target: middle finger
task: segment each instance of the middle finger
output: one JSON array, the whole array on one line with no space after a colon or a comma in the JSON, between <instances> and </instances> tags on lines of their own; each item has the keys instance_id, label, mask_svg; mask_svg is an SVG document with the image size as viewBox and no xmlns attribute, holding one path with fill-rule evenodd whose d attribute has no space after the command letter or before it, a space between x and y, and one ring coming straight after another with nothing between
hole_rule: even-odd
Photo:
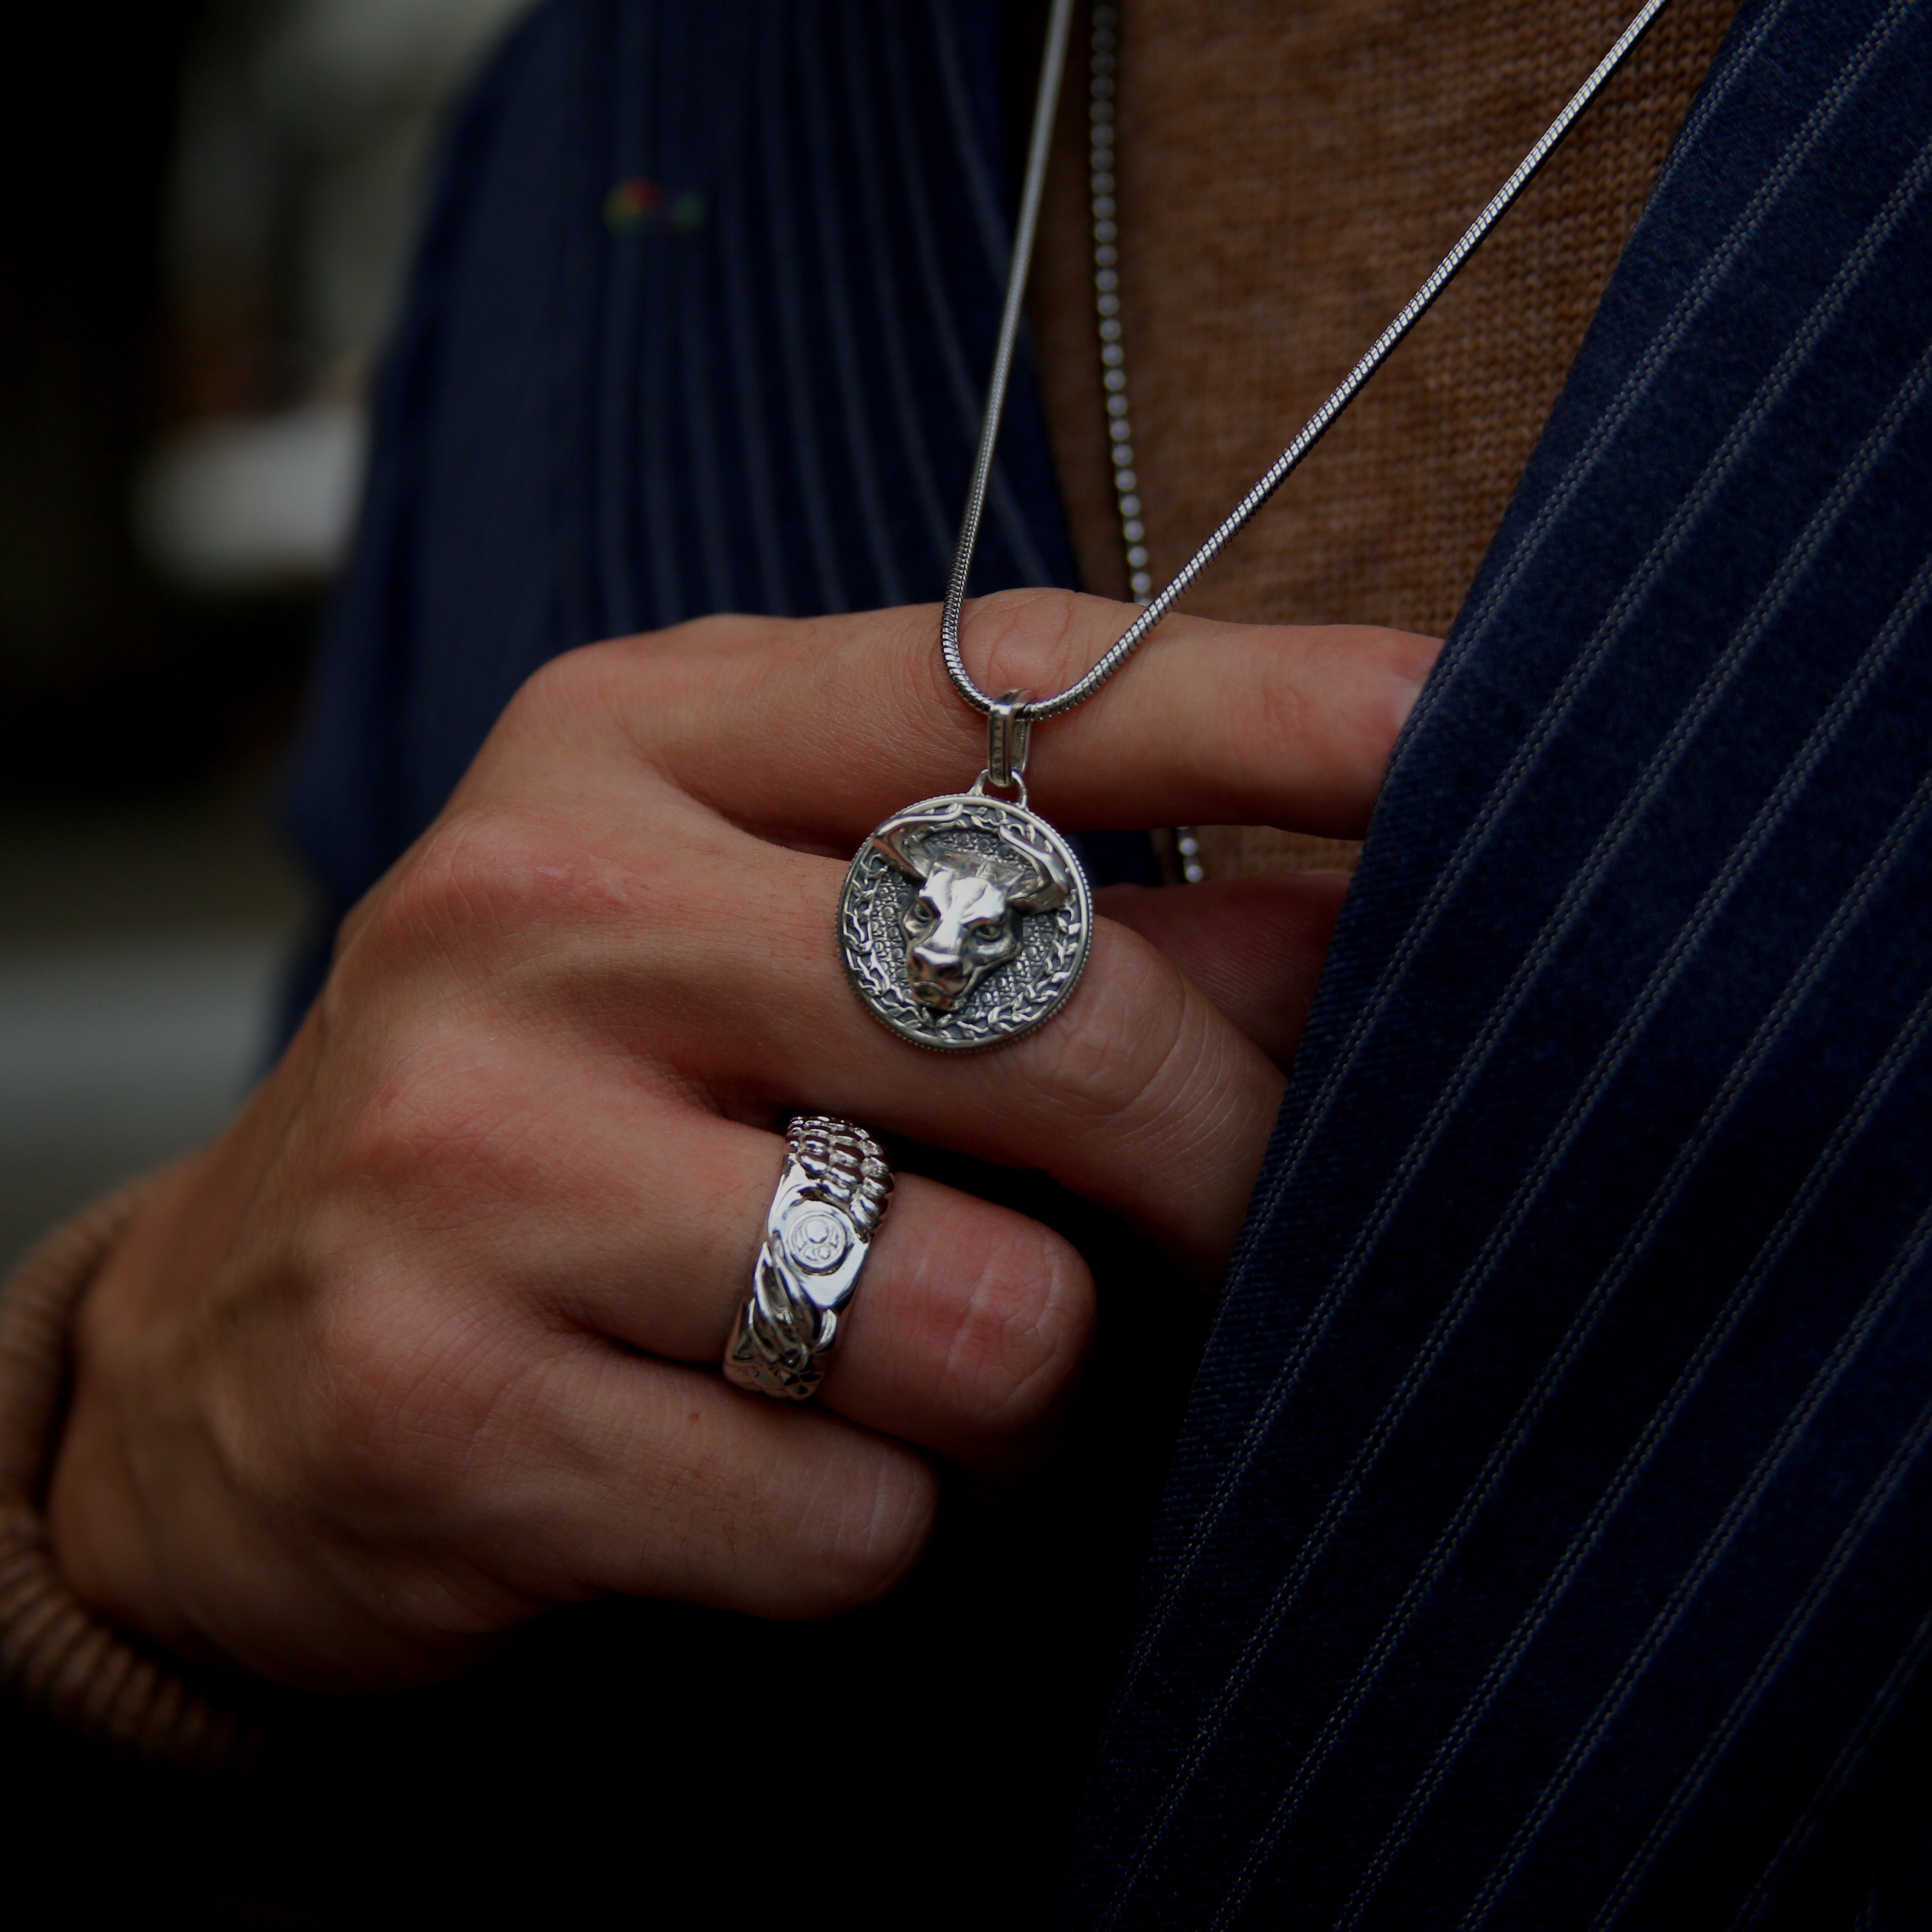
<instances>
[{"instance_id":1,"label":"middle finger","mask_svg":"<svg viewBox=\"0 0 1932 1932\"><path fill-rule=\"evenodd\" d=\"M846 1419L979 1468L1005 1469L1027 1458L1072 1382L1093 1324L1093 1284L1083 1262L1065 1240L1025 1216L916 1175L900 1180L826 1366L820 1399ZM519 1246L512 1276L568 1325L599 1332L658 1358L716 1365L747 1298L787 1148L782 1136L680 1105L639 1110L608 1070L586 1066L568 1076L576 1099L569 1144L532 1156L550 1171L520 1176L516 1198L548 1204L540 1214L526 1207L508 1230Z\"/></svg>"},{"instance_id":2,"label":"middle finger","mask_svg":"<svg viewBox=\"0 0 1932 1932\"><path fill-rule=\"evenodd\" d=\"M674 888L681 944L640 964L631 945L614 933L608 965L623 993L585 1004L623 1046L706 1090L719 1111L756 1119L779 1108L832 1112L930 1144L1049 1174L1082 1196L1126 1216L1204 1276L1217 1272L1231 1250L1284 1088L1282 1073L1178 968L1132 932L1098 919L1084 977L1064 1010L1039 1032L985 1054L941 1056L908 1044L874 1019L848 982L838 953L832 913L844 868L836 862L775 848L674 798L657 824L650 863L665 872L659 902Z\"/></svg>"}]
</instances>

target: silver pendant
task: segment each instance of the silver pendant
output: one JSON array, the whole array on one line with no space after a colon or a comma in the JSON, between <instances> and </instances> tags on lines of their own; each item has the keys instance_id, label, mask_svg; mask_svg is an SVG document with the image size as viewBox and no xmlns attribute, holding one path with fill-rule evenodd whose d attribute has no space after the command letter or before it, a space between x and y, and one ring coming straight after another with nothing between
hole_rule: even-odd
<instances>
[{"instance_id":1,"label":"silver pendant","mask_svg":"<svg viewBox=\"0 0 1932 1932\"><path fill-rule=\"evenodd\" d=\"M943 1052L980 1051L1030 1032L1052 1017L1075 989L1087 962L1094 923L1090 888L1076 856L1060 833L1028 808L1022 777L1028 733L1012 714L1018 694L1007 694L993 716L992 761L970 791L927 798L887 819L860 848L847 875L840 904L839 936L846 970L863 1002L882 1022L913 1043ZM1015 789L1016 801L992 796L988 787Z\"/></svg>"}]
</instances>

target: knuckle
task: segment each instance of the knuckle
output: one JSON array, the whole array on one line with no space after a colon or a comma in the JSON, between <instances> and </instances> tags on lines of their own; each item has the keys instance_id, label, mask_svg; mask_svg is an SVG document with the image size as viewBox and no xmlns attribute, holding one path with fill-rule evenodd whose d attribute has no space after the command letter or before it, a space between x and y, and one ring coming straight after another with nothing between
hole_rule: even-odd
<instances>
[{"instance_id":1,"label":"knuckle","mask_svg":"<svg viewBox=\"0 0 1932 1932\"><path fill-rule=\"evenodd\" d=\"M614 671L619 653L612 644L606 642L579 646L548 659L528 675L504 710L502 728L514 732L541 719L572 719L599 702Z\"/></svg>"},{"instance_id":2,"label":"knuckle","mask_svg":"<svg viewBox=\"0 0 1932 1932\"><path fill-rule=\"evenodd\" d=\"M1277 632L1272 638L1274 647L1258 650L1253 662L1254 676L1251 698L1252 741L1266 746L1301 746L1306 740L1310 724L1310 654L1299 640Z\"/></svg>"},{"instance_id":3,"label":"knuckle","mask_svg":"<svg viewBox=\"0 0 1932 1932\"><path fill-rule=\"evenodd\" d=\"M1028 1072L1040 1100L1065 1118L1071 1130L1087 1131L1116 1126L1124 1118L1146 1108L1151 1090L1186 1053L1190 1008L1184 981L1153 946L1103 920L1106 946L1090 965L1077 1024L1063 1024L1041 1034Z\"/></svg>"},{"instance_id":4,"label":"knuckle","mask_svg":"<svg viewBox=\"0 0 1932 1932\"><path fill-rule=\"evenodd\" d=\"M1082 613L1090 610L1096 601L1064 590L1042 588L1001 592L983 598L975 606L971 623L975 654L985 668L988 688L994 692L1016 688L1036 692L1051 692L1071 682L1086 669L1090 647Z\"/></svg>"},{"instance_id":5,"label":"knuckle","mask_svg":"<svg viewBox=\"0 0 1932 1932\"><path fill-rule=\"evenodd\" d=\"M480 802L453 809L411 850L386 887L380 924L386 947L444 958L538 930L602 924L631 910L633 897L622 875L581 837L528 808Z\"/></svg>"},{"instance_id":6,"label":"knuckle","mask_svg":"<svg viewBox=\"0 0 1932 1932\"><path fill-rule=\"evenodd\" d=\"M675 770L692 743L708 744L720 709L755 692L773 664L790 651L809 654L806 622L725 613L709 614L658 630L608 639L562 653L531 671L504 709L478 766L488 768L501 762L489 754L510 746L574 757L589 752L628 755L661 773Z\"/></svg>"},{"instance_id":7,"label":"knuckle","mask_svg":"<svg viewBox=\"0 0 1932 1932\"><path fill-rule=\"evenodd\" d=\"M542 1383L537 1364L476 1306L421 1287L400 1288L374 1270L330 1294L318 1323L285 1450L290 1478L311 1504L372 1530L383 1521L404 1529L424 1509L443 1519L454 1498L488 1490L488 1472L529 1430Z\"/></svg>"},{"instance_id":8,"label":"knuckle","mask_svg":"<svg viewBox=\"0 0 1932 1932\"><path fill-rule=\"evenodd\" d=\"M523 689L532 710L578 726L614 731L646 762L659 765L698 724L702 736L722 694L741 689L787 650L801 647L802 626L796 620L722 613L704 615L659 630L626 636L578 648L537 670Z\"/></svg>"},{"instance_id":9,"label":"knuckle","mask_svg":"<svg viewBox=\"0 0 1932 1932\"><path fill-rule=\"evenodd\" d=\"M332 1132L334 1160L351 1188L396 1228L418 1241L472 1226L481 1202L521 1198L526 1180L520 1153L542 1120L519 1082L503 1078L502 1066L484 1064L464 1046L457 1030L419 1029L416 1037L392 1037L384 1069L340 1109Z\"/></svg>"},{"instance_id":10,"label":"knuckle","mask_svg":"<svg viewBox=\"0 0 1932 1932\"><path fill-rule=\"evenodd\" d=\"M609 746L620 733L627 712L637 709L634 692L649 686L658 674L662 654L638 646L656 640L618 639L580 646L546 661L528 674L502 708L466 785L475 784L477 775L532 755L581 755Z\"/></svg>"},{"instance_id":11,"label":"knuckle","mask_svg":"<svg viewBox=\"0 0 1932 1932\"><path fill-rule=\"evenodd\" d=\"M708 614L691 619L655 635L654 641L663 641L701 660L712 658L721 649L763 645L793 636L799 628L796 621L728 612Z\"/></svg>"},{"instance_id":12,"label":"knuckle","mask_svg":"<svg viewBox=\"0 0 1932 1932\"><path fill-rule=\"evenodd\" d=\"M640 710L639 698L676 674L680 667L699 656L718 632L730 628L729 619L701 619L668 629L620 637L578 646L548 660L530 674L507 706L498 730L514 734L527 730L564 731L574 740L604 733Z\"/></svg>"}]
</instances>

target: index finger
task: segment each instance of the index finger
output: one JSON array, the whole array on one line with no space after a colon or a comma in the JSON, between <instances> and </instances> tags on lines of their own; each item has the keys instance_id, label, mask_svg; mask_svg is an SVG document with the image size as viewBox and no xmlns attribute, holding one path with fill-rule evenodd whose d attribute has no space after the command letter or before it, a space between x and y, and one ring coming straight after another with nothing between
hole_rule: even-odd
<instances>
[{"instance_id":1,"label":"index finger","mask_svg":"<svg viewBox=\"0 0 1932 1932\"><path fill-rule=\"evenodd\" d=\"M1439 647L1436 640L1371 626L1243 626L1176 615L1086 704L1036 729L1028 778L1035 808L1068 830L1201 823L1265 824L1331 836L1358 836L1365 828L1390 752ZM793 842L848 842L911 799L967 787L986 762L986 721L950 686L940 656L937 605L806 620L718 617L604 646L614 674L609 700L644 754L685 790L742 825ZM1009 592L969 604L962 640L968 666L982 690L1052 695L1076 680L1132 621L1134 608L1062 590Z\"/></svg>"}]
</instances>

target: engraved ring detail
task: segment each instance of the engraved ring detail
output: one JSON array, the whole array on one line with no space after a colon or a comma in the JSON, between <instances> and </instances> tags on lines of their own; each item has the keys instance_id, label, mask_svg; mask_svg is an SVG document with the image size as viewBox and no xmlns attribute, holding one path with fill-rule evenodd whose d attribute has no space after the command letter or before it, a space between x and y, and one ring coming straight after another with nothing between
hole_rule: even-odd
<instances>
[{"instance_id":1,"label":"engraved ring detail","mask_svg":"<svg viewBox=\"0 0 1932 1932\"><path fill-rule=\"evenodd\" d=\"M723 1360L726 1378L740 1387L782 1400L805 1400L814 1395L823 1376L822 1358L837 1338L841 1315L853 1294L892 1189L892 1173L878 1142L861 1127L836 1117L812 1114L796 1117L787 1127L788 1160L770 1208L750 1296L739 1313Z\"/></svg>"}]
</instances>

